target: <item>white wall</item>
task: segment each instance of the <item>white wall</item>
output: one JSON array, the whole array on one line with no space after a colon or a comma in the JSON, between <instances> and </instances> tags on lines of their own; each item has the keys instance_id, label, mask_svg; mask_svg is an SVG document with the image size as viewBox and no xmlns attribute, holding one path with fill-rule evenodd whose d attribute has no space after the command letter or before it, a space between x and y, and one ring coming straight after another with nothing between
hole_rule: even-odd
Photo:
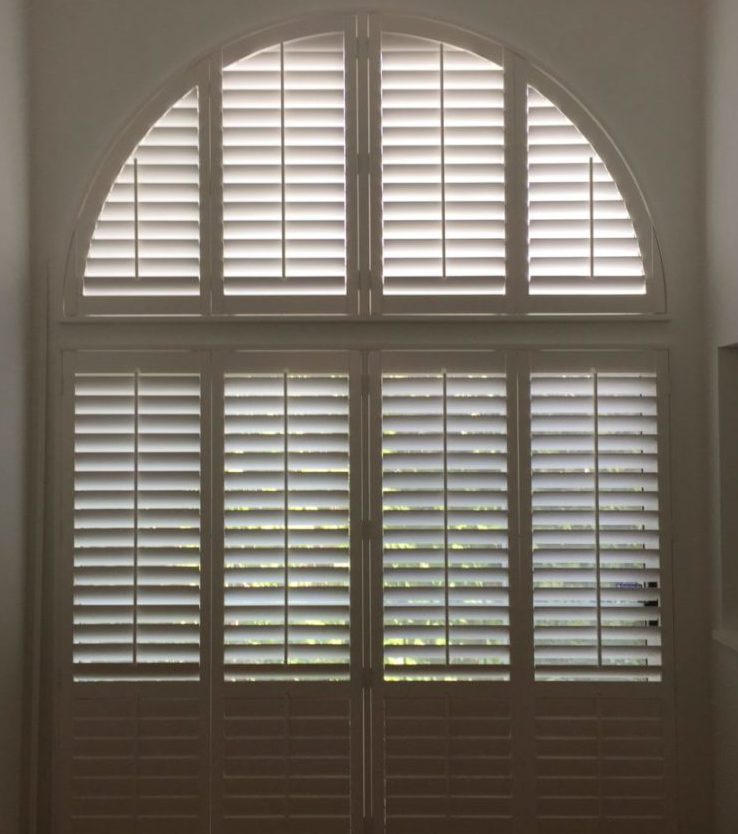
<instances>
[{"instance_id":1,"label":"white wall","mask_svg":"<svg viewBox=\"0 0 738 834\"><path fill-rule=\"evenodd\" d=\"M707 99L706 126L706 227L707 274L709 283L708 338L711 421L712 546L715 577L714 607L717 627L721 592L721 569L719 555L717 488L718 469L716 364L718 347L738 343L738 210L738 54L736 39L738 33L738 4L733 0L711 0L706 42L706 77ZM713 664L716 834L733 834L738 815L738 640L733 648L716 643L713 649ZM738 598L733 605L738 613Z\"/></svg>"},{"instance_id":2,"label":"white wall","mask_svg":"<svg viewBox=\"0 0 738 834\"><path fill-rule=\"evenodd\" d=\"M19 765L21 744L24 568L23 551L24 527L24 433L28 264L28 164L26 28L23 0L0 0L0 389L3 393L0 409L0 561L0 831L11 834L19 829Z\"/></svg>"},{"instance_id":3,"label":"white wall","mask_svg":"<svg viewBox=\"0 0 738 834\"><path fill-rule=\"evenodd\" d=\"M669 321L642 325L603 324L589 330L600 344L636 329L645 344L667 345L671 349L674 543L681 832L701 834L711 831L709 676L709 559L705 544L707 527L705 429L703 209L702 188L704 143L701 120L703 3L698 0L444 0L394 0L390 8L444 19L506 41L549 69L588 105L613 135L638 177L652 208L663 251L668 282ZM202 53L247 31L315 9L353 9L362 4L356 0L59 0L36 0L33 51L34 99L34 272L38 277L48 265L52 282L60 283L74 218L84 191L104 153L130 115L167 77ZM567 330L553 327L547 331L556 340L567 340Z\"/></svg>"}]
</instances>

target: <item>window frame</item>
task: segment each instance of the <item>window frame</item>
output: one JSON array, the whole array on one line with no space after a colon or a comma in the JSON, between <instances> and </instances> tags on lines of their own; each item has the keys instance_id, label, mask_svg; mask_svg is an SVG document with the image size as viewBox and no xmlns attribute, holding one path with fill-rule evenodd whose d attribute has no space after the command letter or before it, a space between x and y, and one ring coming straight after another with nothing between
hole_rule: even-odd
<instances>
[{"instance_id":1,"label":"window frame","mask_svg":"<svg viewBox=\"0 0 738 834\"><path fill-rule=\"evenodd\" d=\"M458 694L510 702L512 733L519 736L521 747L513 753L516 815L534 817L536 796L531 760L537 745L531 728L542 704L564 697L599 706L621 698L627 720L632 703L654 703L663 709L667 771L674 765L674 696L671 544L669 534L667 336L647 324L663 315L665 299L660 256L647 206L626 162L588 111L552 78L519 55L484 38L447 25L392 15L314 17L264 30L218 50L194 64L187 82L180 76L152 98L116 142L87 194L70 252L64 287L51 283L47 435L50 443L48 485L36 484L48 501L47 599L54 627L43 660L61 697L46 694L54 734L43 744L62 762L71 751L65 723L72 714L66 645L71 646L71 580L67 575L69 496L68 414L64 404L76 355L103 364L109 356L124 364L132 357L178 356L212 370L214 384L203 382L202 431L221 432L222 392L217 382L224 368L240 369L260 353L266 366L277 353L318 355L325 350L350 354L351 459L362 464L351 468L351 516L362 520L351 529L351 570L369 577L381 530L377 523L376 466L376 375L372 369L380 354L413 353L421 357L485 353L505 354L508 362L508 410L509 476L526 472L524 379L536 355L553 350L591 362L600 357L655 351L659 368L659 432L663 614L662 643L663 673L661 682L534 681L531 580L527 547L531 526L524 510L529 497L523 477L509 495L510 673L516 681L384 682L381 631L368 611L381 611L381 582L351 582L351 679L330 684L351 699L351 819L384 829L384 695L449 699ZM124 299L120 305L81 295L85 247L110 183L145 127L196 81L216 101L222 56L243 57L243 48L269 47L279 40L325 31L328 19L346 26L407 26L411 33L484 49L503 49L518 95L530 78L569 114L579 106L589 137L596 128L603 136L596 148L614 174L618 165L624 173L615 179L623 192L632 185L644 234L649 238L654 272L647 295L636 298L632 309L614 308L596 297L583 298L581 306L546 304L539 310L529 305L526 280L508 286L505 308L496 311L370 310L370 274L358 269L356 303L349 313L302 309L285 315L267 305L259 313L216 304L215 254L207 245L217 225L215 146L203 164L204 110L201 106L201 176L208 179L206 220L201 206L202 295L183 304ZM210 652L223 621L218 609L219 568L210 560L212 576L202 579L201 592L211 610L201 607L201 676L199 682L151 682L145 690L177 697L186 691L212 711L202 718L202 741L220 766L224 757L225 687L211 693L209 681L224 679L217 652ZM209 490L213 524L203 517L200 531L212 554L219 552L222 454L211 438L212 456L203 454L201 498ZM302 682L239 682L232 697L321 697L327 683ZM357 185L357 229L367 227L369 210L378 211L369 189L368 130L359 129L357 167L363 172ZM66 824L67 774L54 774L54 808L62 831ZM217 816L223 803L218 782L204 768L199 788ZM526 225L520 225L507 267L525 276ZM137 683L106 685L99 697L141 697ZM523 145L507 146L519 176L526 177ZM355 240L358 263L369 264L370 242L365 234ZM356 61L367 60L371 40L358 40ZM524 137L520 108L511 132ZM357 90L357 110L368 107L367 94ZM666 815L676 815L665 787ZM375 739L371 750L362 749L362 736ZM645 330L630 325L635 314L645 323ZM601 328L582 322L615 319ZM525 200L519 200L515 212L525 215Z\"/></svg>"}]
</instances>

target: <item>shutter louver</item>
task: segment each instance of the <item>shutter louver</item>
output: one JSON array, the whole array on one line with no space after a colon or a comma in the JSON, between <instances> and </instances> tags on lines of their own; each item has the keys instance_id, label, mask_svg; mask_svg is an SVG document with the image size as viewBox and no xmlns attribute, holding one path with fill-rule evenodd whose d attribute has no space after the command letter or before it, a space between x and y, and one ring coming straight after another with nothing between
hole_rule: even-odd
<instances>
[{"instance_id":1,"label":"shutter louver","mask_svg":"<svg viewBox=\"0 0 738 834\"><path fill-rule=\"evenodd\" d=\"M656 377L651 373L586 372L533 372L531 380L532 506L536 673L538 678L660 680L661 663L661 629Z\"/></svg>"},{"instance_id":2,"label":"shutter louver","mask_svg":"<svg viewBox=\"0 0 738 834\"><path fill-rule=\"evenodd\" d=\"M225 375L225 666L228 679L347 678L349 673L349 388L347 375L286 373Z\"/></svg>"},{"instance_id":3,"label":"shutter louver","mask_svg":"<svg viewBox=\"0 0 738 834\"><path fill-rule=\"evenodd\" d=\"M621 193L601 158L576 126L549 100L532 87L528 87L528 179L529 293L541 295L632 295L646 293L646 282L642 255L631 217Z\"/></svg>"},{"instance_id":4,"label":"shutter louver","mask_svg":"<svg viewBox=\"0 0 738 834\"><path fill-rule=\"evenodd\" d=\"M242 832L294 832L298 834L345 834L354 829L351 823L351 706L348 698L324 690L321 694L296 693L274 693L267 697L256 695L252 692L226 697L223 708L223 744L224 749L222 815L214 824L213 830L223 834L238 834Z\"/></svg>"},{"instance_id":5,"label":"shutter louver","mask_svg":"<svg viewBox=\"0 0 738 834\"><path fill-rule=\"evenodd\" d=\"M667 718L661 698L580 697L538 698L535 705L536 807L540 830L552 834L570 834L574 831L606 831L610 834L663 834L674 831L667 756Z\"/></svg>"},{"instance_id":6,"label":"shutter louver","mask_svg":"<svg viewBox=\"0 0 738 834\"><path fill-rule=\"evenodd\" d=\"M72 735L69 746L69 758L63 777L68 783L68 823L59 829L74 834L198 834L207 830L209 772L206 764L208 713L195 684L146 682L137 684L78 684L71 711Z\"/></svg>"},{"instance_id":7,"label":"shutter louver","mask_svg":"<svg viewBox=\"0 0 738 834\"><path fill-rule=\"evenodd\" d=\"M503 294L505 289L504 106L504 75L501 67L466 50L414 36L384 32L381 49L381 132L383 236L383 291L385 295L478 295Z\"/></svg>"},{"instance_id":8,"label":"shutter louver","mask_svg":"<svg viewBox=\"0 0 738 834\"><path fill-rule=\"evenodd\" d=\"M429 834L511 832L513 820L513 771L511 749L512 725L510 703L490 696L482 697L459 693L438 697L426 691L423 697L387 697L384 706L385 795L386 831L407 834L420 829Z\"/></svg>"},{"instance_id":9,"label":"shutter louver","mask_svg":"<svg viewBox=\"0 0 738 834\"><path fill-rule=\"evenodd\" d=\"M198 296L200 276L200 200L198 91L196 87L175 104L153 125L124 165L113 184L96 223L87 258L84 279L84 295L89 296L122 297L177 297Z\"/></svg>"},{"instance_id":10,"label":"shutter louver","mask_svg":"<svg viewBox=\"0 0 738 834\"><path fill-rule=\"evenodd\" d=\"M328 33L279 44L223 68L223 227L224 293L231 296L315 296L346 294L346 159L344 45L342 33Z\"/></svg>"},{"instance_id":11,"label":"shutter louver","mask_svg":"<svg viewBox=\"0 0 738 834\"><path fill-rule=\"evenodd\" d=\"M384 631L385 677L389 679L483 679L507 677L509 660L506 384L505 374L440 373L422 374L384 374L382 382L382 477L384 549Z\"/></svg>"},{"instance_id":12,"label":"shutter louver","mask_svg":"<svg viewBox=\"0 0 738 834\"><path fill-rule=\"evenodd\" d=\"M117 678L144 679L163 675L167 678L196 676L200 653L200 383L198 375L137 373L75 375L74 512L74 658L76 679Z\"/></svg>"}]
</instances>

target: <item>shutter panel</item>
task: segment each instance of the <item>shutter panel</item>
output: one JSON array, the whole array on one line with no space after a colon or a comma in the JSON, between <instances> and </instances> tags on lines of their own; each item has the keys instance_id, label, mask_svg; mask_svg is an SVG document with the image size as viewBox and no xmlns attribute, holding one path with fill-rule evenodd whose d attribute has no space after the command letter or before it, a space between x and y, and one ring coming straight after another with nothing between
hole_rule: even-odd
<instances>
[{"instance_id":1,"label":"shutter panel","mask_svg":"<svg viewBox=\"0 0 738 834\"><path fill-rule=\"evenodd\" d=\"M227 374L225 380L225 542L224 565L225 599L225 672L227 679L344 678L349 676L349 386L347 374L302 374L285 372L266 374Z\"/></svg>"},{"instance_id":2,"label":"shutter panel","mask_svg":"<svg viewBox=\"0 0 738 834\"><path fill-rule=\"evenodd\" d=\"M113 297L177 297L198 296L200 273L200 202L198 89L194 88L175 104L153 125L125 163L112 186L96 223L87 258L84 279L84 296Z\"/></svg>"},{"instance_id":3,"label":"shutter panel","mask_svg":"<svg viewBox=\"0 0 738 834\"><path fill-rule=\"evenodd\" d=\"M73 627L75 676L77 680L104 678L196 677L200 654L200 382L198 374L132 373L79 373L75 375L74 414L74 604Z\"/></svg>"},{"instance_id":4,"label":"shutter panel","mask_svg":"<svg viewBox=\"0 0 738 834\"><path fill-rule=\"evenodd\" d=\"M582 694L537 698L535 703L536 803L538 830L547 834L570 834L574 831L592 832L604 830L613 834L664 834L675 831L670 765L668 758L668 718L662 698L636 697L623 698Z\"/></svg>"},{"instance_id":5,"label":"shutter panel","mask_svg":"<svg viewBox=\"0 0 738 834\"><path fill-rule=\"evenodd\" d=\"M628 680L659 680L661 665L660 563L656 376L651 372L570 371L534 372L531 377L531 426L533 562L535 624L535 663L538 678L614 678Z\"/></svg>"},{"instance_id":6,"label":"shutter panel","mask_svg":"<svg viewBox=\"0 0 738 834\"><path fill-rule=\"evenodd\" d=\"M252 690L229 695L224 699L222 744L224 751L221 814L214 822L213 829L218 834L240 834L244 832L283 832L291 834L343 834L357 830L351 821L352 779L352 736L350 699L334 691L332 684L321 692L274 692L258 694Z\"/></svg>"},{"instance_id":7,"label":"shutter panel","mask_svg":"<svg viewBox=\"0 0 738 834\"><path fill-rule=\"evenodd\" d=\"M424 38L394 33L381 34L381 107L383 290L385 296L426 296L503 294L505 286L504 115L504 75L501 66L465 50Z\"/></svg>"},{"instance_id":8,"label":"shutter panel","mask_svg":"<svg viewBox=\"0 0 738 834\"><path fill-rule=\"evenodd\" d=\"M512 724L510 702L488 695L457 693L439 696L427 691L422 696L402 698L389 696L384 704L385 830L390 834L403 834L421 829L432 834L447 834L458 831L479 834L494 831L508 834L514 830L512 801L513 789L511 743Z\"/></svg>"},{"instance_id":9,"label":"shutter panel","mask_svg":"<svg viewBox=\"0 0 738 834\"><path fill-rule=\"evenodd\" d=\"M621 193L604 163L577 127L549 100L532 87L528 87L528 133L529 293L541 295L636 295L646 293L646 281L642 256L630 214Z\"/></svg>"},{"instance_id":10,"label":"shutter panel","mask_svg":"<svg viewBox=\"0 0 738 834\"><path fill-rule=\"evenodd\" d=\"M506 379L503 373L482 374L442 373L384 373L382 380L382 494L384 566L384 638L385 678L390 679L436 678L449 679L507 678L509 661Z\"/></svg>"},{"instance_id":11,"label":"shutter panel","mask_svg":"<svg viewBox=\"0 0 738 834\"><path fill-rule=\"evenodd\" d=\"M223 68L223 201L224 293L233 296L340 296L346 294L346 167L344 37L339 31L278 44Z\"/></svg>"},{"instance_id":12,"label":"shutter panel","mask_svg":"<svg viewBox=\"0 0 738 834\"><path fill-rule=\"evenodd\" d=\"M196 683L162 683L149 681L135 684L84 683L76 685L70 719L69 758L55 775L64 782L66 809L61 829L67 834L205 834L210 831L208 799L209 770L207 766L208 724L207 706L202 688ZM55 832L61 822L55 817Z\"/></svg>"}]
</instances>

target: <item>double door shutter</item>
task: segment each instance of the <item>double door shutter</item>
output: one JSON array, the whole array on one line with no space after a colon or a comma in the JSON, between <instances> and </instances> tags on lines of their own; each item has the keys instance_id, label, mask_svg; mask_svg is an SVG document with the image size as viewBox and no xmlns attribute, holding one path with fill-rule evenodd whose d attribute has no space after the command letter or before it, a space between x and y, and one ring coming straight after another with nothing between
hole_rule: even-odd
<instances>
[{"instance_id":1,"label":"double door shutter","mask_svg":"<svg viewBox=\"0 0 738 834\"><path fill-rule=\"evenodd\" d=\"M664 375L660 354L545 352L215 353L74 354L65 367L64 499L66 524L58 599L61 693L57 713L57 831L69 834L292 832L437 831L671 831L672 736L668 654L668 603L661 567L665 536Z\"/></svg>"}]
</instances>

